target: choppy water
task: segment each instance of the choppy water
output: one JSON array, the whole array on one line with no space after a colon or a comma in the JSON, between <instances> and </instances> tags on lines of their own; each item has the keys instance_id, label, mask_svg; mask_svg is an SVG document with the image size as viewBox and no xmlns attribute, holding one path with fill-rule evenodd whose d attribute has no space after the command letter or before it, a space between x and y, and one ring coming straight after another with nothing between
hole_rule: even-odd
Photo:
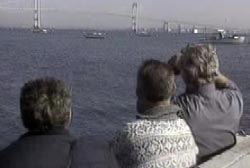
<instances>
[{"instance_id":1,"label":"choppy water","mask_svg":"<svg viewBox=\"0 0 250 168\"><path fill-rule=\"evenodd\" d=\"M58 31L47 34L35 34L28 31L19 30L12 31L0 30L0 136L0 149L18 137L24 130L21 124L19 106L19 96L21 86L28 80L44 76L53 76L65 80L69 86L73 88L73 108L74 116L71 130L76 136L92 134L106 133L113 132L124 123L134 118L135 114L135 86L136 72L138 67L142 61L148 58L153 58L161 60L166 60L176 53L188 43L197 42L203 35L189 35L161 34L146 38L132 36L129 32L107 32L108 37L103 40L84 39L81 31ZM250 62L250 45L218 45L217 49L221 64L221 71L223 72L237 83L243 92L245 104L244 115L240 126L250 133L250 117L249 113L250 105L250 72L249 68ZM183 90L183 86L178 78L178 94Z\"/></svg>"}]
</instances>

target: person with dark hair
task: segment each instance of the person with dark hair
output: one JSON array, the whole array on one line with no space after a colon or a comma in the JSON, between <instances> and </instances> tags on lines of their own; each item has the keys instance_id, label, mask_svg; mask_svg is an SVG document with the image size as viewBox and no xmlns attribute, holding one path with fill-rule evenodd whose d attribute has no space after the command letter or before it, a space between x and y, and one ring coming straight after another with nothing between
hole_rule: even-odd
<instances>
[{"instance_id":1,"label":"person with dark hair","mask_svg":"<svg viewBox=\"0 0 250 168\"><path fill-rule=\"evenodd\" d=\"M111 148L116 158L118 163L121 168L187 168L196 164L196 155L198 152L198 148L196 145L190 129L186 122L182 118L181 120L182 109L175 105L171 104L170 100L175 91L175 87L174 74L171 68L165 63L155 60L146 60L138 70L136 94L137 96L137 120L125 124L122 130L118 131L111 144Z\"/></svg>"},{"instance_id":2,"label":"person with dark hair","mask_svg":"<svg viewBox=\"0 0 250 168\"><path fill-rule=\"evenodd\" d=\"M175 101L176 104L183 108L184 112L184 119L186 120L192 131L197 144L199 148L198 161L203 162L210 158L212 155L218 154L231 147L236 143L235 135L239 128L240 119L243 112L243 102L242 95L237 85L219 72L219 62L216 50L212 45L206 44L196 44L194 45L189 45L180 52L182 53L169 59L169 64L174 69L176 74L180 73L185 83L186 87L185 93L177 97Z\"/></svg>"},{"instance_id":3,"label":"person with dark hair","mask_svg":"<svg viewBox=\"0 0 250 168\"><path fill-rule=\"evenodd\" d=\"M0 152L0 167L5 168L68 168L71 162L71 150L74 140L74 139L69 133L68 128L70 125L72 116L71 107L71 92L62 81L52 78L47 77L30 81L25 84L21 89L20 104L21 114L23 125L27 128L28 132L23 135L9 146Z\"/></svg>"}]
</instances>

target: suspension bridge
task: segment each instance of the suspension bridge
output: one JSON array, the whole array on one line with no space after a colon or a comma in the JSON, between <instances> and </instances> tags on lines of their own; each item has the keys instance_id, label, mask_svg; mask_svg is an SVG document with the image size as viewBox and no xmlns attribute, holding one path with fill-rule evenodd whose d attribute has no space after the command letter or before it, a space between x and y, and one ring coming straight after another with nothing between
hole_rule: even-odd
<instances>
[{"instance_id":1,"label":"suspension bridge","mask_svg":"<svg viewBox=\"0 0 250 168\"><path fill-rule=\"evenodd\" d=\"M29 0L25 5L19 1L15 0L2 0L0 3L0 12L18 12L20 13L25 12L29 13L33 15L33 26L34 30L41 30L43 25L44 28L48 25L42 24L43 14L46 13L68 13L73 12L77 15L89 15L96 16L94 15L101 16L108 16L124 18L131 20L131 24L124 28L126 29L130 26L132 31L137 31L140 27L141 29L144 27L138 24L140 18L140 22L155 22L159 26L155 28L159 29L169 32L173 26L178 32L182 32L186 27L199 30L206 31L214 29L221 29L225 28L225 25L215 25L200 23L184 21L180 20L176 20L164 18L142 17L143 16L138 17L138 3L134 2L131 6L131 12L125 13L120 13L109 11L90 11L92 10L87 11L80 8L73 8L75 9L67 8L58 8L48 7L42 4L42 0ZM238 29L234 28L229 29L234 30L243 31Z\"/></svg>"}]
</instances>

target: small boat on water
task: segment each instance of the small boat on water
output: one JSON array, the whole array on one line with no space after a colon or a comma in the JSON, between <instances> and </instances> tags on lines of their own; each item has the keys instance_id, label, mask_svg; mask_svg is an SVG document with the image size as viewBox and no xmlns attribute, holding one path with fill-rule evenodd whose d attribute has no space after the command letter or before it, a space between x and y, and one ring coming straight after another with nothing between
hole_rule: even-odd
<instances>
[{"instance_id":1,"label":"small boat on water","mask_svg":"<svg viewBox=\"0 0 250 168\"><path fill-rule=\"evenodd\" d=\"M101 32L88 32L84 34L85 38L98 39L104 39L105 38L105 34Z\"/></svg>"},{"instance_id":2,"label":"small boat on water","mask_svg":"<svg viewBox=\"0 0 250 168\"><path fill-rule=\"evenodd\" d=\"M40 33L47 34L49 32L45 29L39 28L35 28L31 31L34 33Z\"/></svg>"},{"instance_id":3,"label":"small boat on water","mask_svg":"<svg viewBox=\"0 0 250 168\"><path fill-rule=\"evenodd\" d=\"M151 35L149 32L145 31L138 31L137 33L136 31L136 36L143 37L150 37Z\"/></svg>"},{"instance_id":4,"label":"small boat on water","mask_svg":"<svg viewBox=\"0 0 250 168\"><path fill-rule=\"evenodd\" d=\"M235 35L228 36L223 32L219 32L218 34L213 36L209 38L204 38L206 39L201 40L201 42L206 43L223 44L242 44L246 43L246 40L245 36L239 35L233 34Z\"/></svg>"}]
</instances>

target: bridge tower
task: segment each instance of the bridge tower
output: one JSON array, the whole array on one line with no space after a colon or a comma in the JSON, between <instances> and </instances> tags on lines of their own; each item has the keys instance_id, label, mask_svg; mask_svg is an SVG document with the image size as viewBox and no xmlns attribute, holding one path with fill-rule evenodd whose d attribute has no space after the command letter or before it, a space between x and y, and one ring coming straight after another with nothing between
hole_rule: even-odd
<instances>
[{"instance_id":1,"label":"bridge tower","mask_svg":"<svg viewBox=\"0 0 250 168\"><path fill-rule=\"evenodd\" d=\"M132 5L132 31L136 32L137 30L137 4L135 1Z\"/></svg>"},{"instance_id":2,"label":"bridge tower","mask_svg":"<svg viewBox=\"0 0 250 168\"><path fill-rule=\"evenodd\" d=\"M166 32L164 31L169 32L170 32L169 23L165 21L163 23L163 31Z\"/></svg>"},{"instance_id":3,"label":"bridge tower","mask_svg":"<svg viewBox=\"0 0 250 168\"><path fill-rule=\"evenodd\" d=\"M34 31L37 31L41 29L41 0L34 0Z\"/></svg>"},{"instance_id":4,"label":"bridge tower","mask_svg":"<svg viewBox=\"0 0 250 168\"><path fill-rule=\"evenodd\" d=\"M180 23L178 26L178 33L181 34L182 32L182 25Z\"/></svg>"}]
</instances>

